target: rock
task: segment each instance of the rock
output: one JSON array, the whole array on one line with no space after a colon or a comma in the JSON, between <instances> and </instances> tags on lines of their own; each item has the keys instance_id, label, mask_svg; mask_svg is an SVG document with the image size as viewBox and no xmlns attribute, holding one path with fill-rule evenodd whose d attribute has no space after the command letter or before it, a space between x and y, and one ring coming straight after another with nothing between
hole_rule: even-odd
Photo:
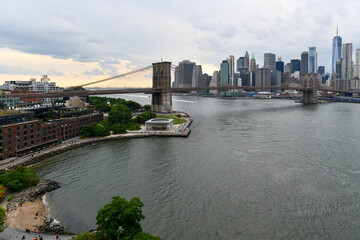
<instances>
[{"instance_id":1,"label":"rock","mask_svg":"<svg viewBox=\"0 0 360 240\"><path fill-rule=\"evenodd\" d=\"M44 222L44 226L40 226L39 228L39 232L50 234L57 234L64 235L64 234L68 235L72 235L74 234L68 231L62 226L55 222L55 221L53 218L46 216Z\"/></svg>"},{"instance_id":2,"label":"rock","mask_svg":"<svg viewBox=\"0 0 360 240\"><path fill-rule=\"evenodd\" d=\"M47 192L50 192L58 188L60 188L60 184L56 182L49 180L40 180L39 184L28 188L19 193L15 193L13 198L7 205L7 211L9 212L14 210L21 204L19 203L24 203L28 201L34 202L37 197Z\"/></svg>"}]
</instances>

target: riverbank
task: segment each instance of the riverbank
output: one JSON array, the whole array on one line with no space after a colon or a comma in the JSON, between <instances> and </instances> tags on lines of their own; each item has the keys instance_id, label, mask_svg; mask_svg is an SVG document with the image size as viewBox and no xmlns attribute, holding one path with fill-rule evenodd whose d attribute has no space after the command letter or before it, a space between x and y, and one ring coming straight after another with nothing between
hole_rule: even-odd
<instances>
[{"instance_id":1,"label":"riverbank","mask_svg":"<svg viewBox=\"0 0 360 240\"><path fill-rule=\"evenodd\" d=\"M62 144L38 152L38 153L26 155L21 157L8 159L6 163L1 165L0 169L12 170L19 166L27 166L35 164L40 162L48 158L71 150L83 147L89 145L103 142L114 141L122 139L130 139L152 137L188 137L192 131L189 127L193 121L191 117L186 117L186 123L182 124L175 125L174 131L147 131L143 128L137 131L130 131L125 134L112 135L104 137L91 138L87 138L83 139L79 137L76 137L63 142Z\"/></svg>"},{"instance_id":2,"label":"riverbank","mask_svg":"<svg viewBox=\"0 0 360 240\"><path fill-rule=\"evenodd\" d=\"M29 237L29 239L36 236L46 234L46 239L52 239L55 234L67 234L63 227L58 224L54 219L52 219L44 202L43 199L45 193L50 192L60 187L60 185L56 182L48 180L40 180L38 185L30 187L19 193L14 193L11 201L6 204L7 216L5 224L7 227L3 233L0 233L0 239L13 239L17 238L19 239L23 236ZM70 239L72 235L66 235L66 237L61 239ZM4 206L8 199L3 199L2 205Z\"/></svg>"}]
</instances>

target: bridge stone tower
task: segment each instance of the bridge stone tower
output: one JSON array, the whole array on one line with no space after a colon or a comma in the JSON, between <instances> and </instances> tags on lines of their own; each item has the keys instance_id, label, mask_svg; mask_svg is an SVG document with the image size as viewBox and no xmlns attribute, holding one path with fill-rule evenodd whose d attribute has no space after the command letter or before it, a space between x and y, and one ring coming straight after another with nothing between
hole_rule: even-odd
<instances>
[{"instance_id":1,"label":"bridge stone tower","mask_svg":"<svg viewBox=\"0 0 360 240\"><path fill-rule=\"evenodd\" d=\"M156 93L152 93L152 112L168 113L172 112L172 93L169 91L171 87L171 62L159 62L157 63L153 63L153 89L160 88L162 92Z\"/></svg>"},{"instance_id":2,"label":"bridge stone tower","mask_svg":"<svg viewBox=\"0 0 360 240\"><path fill-rule=\"evenodd\" d=\"M317 103L317 91L319 83L319 82L317 74L307 74L303 76L303 88L305 88L307 89L303 91L303 102L306 103Z\"/></svg>"}]
</instances>

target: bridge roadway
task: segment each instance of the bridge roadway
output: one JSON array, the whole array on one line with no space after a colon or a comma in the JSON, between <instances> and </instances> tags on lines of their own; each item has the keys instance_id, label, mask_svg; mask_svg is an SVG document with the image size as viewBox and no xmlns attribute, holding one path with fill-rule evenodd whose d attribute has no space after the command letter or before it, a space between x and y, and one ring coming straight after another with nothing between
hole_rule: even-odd
<instances>
[{"instance_id":1,"label":"bridge roadway","mask_svg":"<svg viewBox=\"0 0 360 240\"><path fill-rule=\"evenodd\" d=\"M70 97L77 96L81 97L95 95L105 95L118 94L141 93L149 94L156 93L162 93L166 92L177 93L188 92L202 90L232 90L230 89L239 90L292 90L301 91L314 90L311 88L296 87L280 86L270 86L266 87L252 86L233 86L231 87L227 86L222 87L197 87L175 88L170 88L166 89L158 88L126 88L106 90L94 90L72 91L55 91L39 93L25 93L7 94L1 95L1 97L8 98L12 98L17 97L21 99L51 98L64 97ZM315 89L318 91L336 92L347 93L355 93L352 91L344 91L329 89Z\"/></svg>"}]
</instances>

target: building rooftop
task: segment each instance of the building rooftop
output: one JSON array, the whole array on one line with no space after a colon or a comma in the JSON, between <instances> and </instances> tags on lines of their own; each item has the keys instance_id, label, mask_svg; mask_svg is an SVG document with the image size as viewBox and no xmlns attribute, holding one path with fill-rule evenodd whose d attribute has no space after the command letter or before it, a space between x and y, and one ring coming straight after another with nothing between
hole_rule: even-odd
<instances>
[{"instance_id":1,"label":"building rooftop","mask_svg":"<svg viewBox=\"0 0 360 240\"><path fill-rule=\"evenodd\" d=\"M145 122L148 123L170 123L174 121L173 119L169 119L155 118L156 119L151 119Z\"/></svg>"}]
</instances>

